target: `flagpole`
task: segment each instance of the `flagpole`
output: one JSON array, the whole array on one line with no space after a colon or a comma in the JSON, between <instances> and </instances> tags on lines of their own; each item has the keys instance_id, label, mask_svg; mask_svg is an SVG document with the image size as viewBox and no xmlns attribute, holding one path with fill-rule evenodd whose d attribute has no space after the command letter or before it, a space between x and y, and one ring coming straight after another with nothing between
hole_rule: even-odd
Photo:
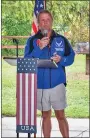
<instances>
[{"instance_id":1,"label":"flagpole","mask_svg":"<svg viewBox=\"0 0 90 138\"><path fill-rule=\"evenodd\" d=\"M46 0L44 0L45 4L45 10L46 8Z\"/></svg>"}]
</instances>

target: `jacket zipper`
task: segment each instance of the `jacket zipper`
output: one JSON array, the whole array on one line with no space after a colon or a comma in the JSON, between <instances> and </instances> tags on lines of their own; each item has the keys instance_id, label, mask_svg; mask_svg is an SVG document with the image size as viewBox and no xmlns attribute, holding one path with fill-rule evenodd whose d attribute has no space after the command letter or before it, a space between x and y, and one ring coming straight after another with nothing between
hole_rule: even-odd
<instances>
[{"instance_id":1,"label":"jacket zipper","mask_svg":"<svg viewBox=\"0 0 90 138\"><path fill-rule=\"evenodd\" d=\"M51 48L49 46L48 51L48 56L51 57ZM50 89L51 87L51 68L49 69L50 71Z\"/></svg>"}]
</instances>

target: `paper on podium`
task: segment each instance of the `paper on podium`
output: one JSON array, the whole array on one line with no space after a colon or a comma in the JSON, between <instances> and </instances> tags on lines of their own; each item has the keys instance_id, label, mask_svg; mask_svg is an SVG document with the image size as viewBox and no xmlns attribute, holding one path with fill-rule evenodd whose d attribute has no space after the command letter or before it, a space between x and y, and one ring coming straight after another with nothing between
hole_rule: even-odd
<instances>
[{"instance_id":1,"label":"paper on podium","mask_svg":"<svg viewBox=\"0 0 90 138\"><path fill-rule=\"evenodd\" d=\"M37 62L37 67L40 68L58 68L58 66L53 60L47 59L38 59Z\"/></svg>"}]
</instances>

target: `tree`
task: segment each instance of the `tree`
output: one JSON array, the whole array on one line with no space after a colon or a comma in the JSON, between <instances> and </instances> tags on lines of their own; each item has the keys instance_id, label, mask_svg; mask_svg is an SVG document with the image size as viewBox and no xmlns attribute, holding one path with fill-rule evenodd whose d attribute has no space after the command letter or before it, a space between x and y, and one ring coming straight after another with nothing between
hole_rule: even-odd
<instances>
[{"instance_id":1,"label":"tree","mask_svg":"<svg viewBox=\"0 0 90 138\"><path fill-rule=\"evenodd\" d=\"M2 1L2 35L29 35L31 31L32 18L33 10L34 5L33 4L31 1Z\"/></svg>"}]
</instances>

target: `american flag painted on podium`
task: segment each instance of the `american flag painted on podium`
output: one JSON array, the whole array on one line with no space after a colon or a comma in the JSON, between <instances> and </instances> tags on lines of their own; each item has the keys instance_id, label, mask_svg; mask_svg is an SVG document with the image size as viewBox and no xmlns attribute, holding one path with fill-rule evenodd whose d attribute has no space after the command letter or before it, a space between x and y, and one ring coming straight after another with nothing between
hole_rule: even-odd
<instances>
[{"instance_id":1,"label":"american flag painted on podium","mask_svg":"<svg viewBox=\"0 0 90 138\"><path fill-rule=\"evenodd\" d=\"M36 116L37 104L36 100L37 94L37 59L19 58L17 60L17 86L16 84L17 88L16 91L17 95L16 96L17 100L16 107L16 122L17 126L16 130L17 134L18 132L31 133L36 133Z\"/></svg>"},{"instance_id":2,"label":"american flag painted on podium","mask_svg":"<svg viewBox=\"0 0 90 138\"><path fill-rule=\"evenodd\" d=\"M33 35L37 33L38 29L37 16L40 11L40 10L45 9L46 0L35 0L34 14L32 26L32 30L31 35Z\"/></svg>"}]
</instances>

